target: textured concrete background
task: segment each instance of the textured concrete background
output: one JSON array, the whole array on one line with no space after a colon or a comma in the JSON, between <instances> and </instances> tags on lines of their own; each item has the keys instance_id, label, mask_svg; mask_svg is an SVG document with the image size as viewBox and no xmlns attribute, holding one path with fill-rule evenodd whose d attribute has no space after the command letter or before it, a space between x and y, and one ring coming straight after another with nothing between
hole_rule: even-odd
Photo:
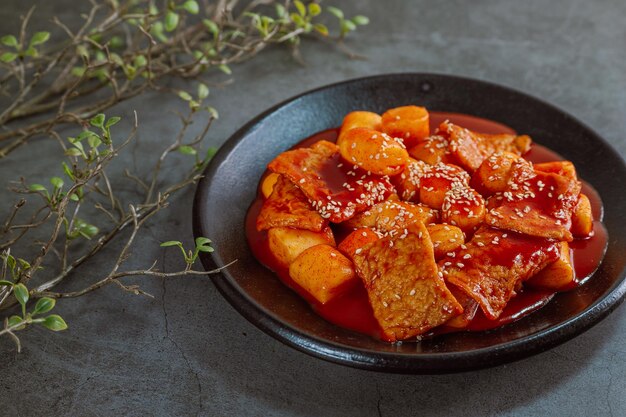
<instances>
[{"instance_id":1,"label":"textured concrete background","mask_svg":"<svg viewBox=\"0 0 626 417\"><path fill-rule=\"evenodd\" d=\"M125 295L114 287L77 300L61 302L57 310L70 322L70 330L58 334L36 329L23 335L24 351L18 355L8 340L0 339L0 416L61 415L65 416L278 415L343 416L412 415L435 416L626 416L626 311L623 306L593 329L562 346L523 361L483 371L447 376L408 376L371 373L323 362L287 347L256 329L226 303L207 279L182 279L173 281L142 281L143 287L157 296L154 300ZM270 50L255 60L234 68L234 85L212 91L213 103L222 116L209 136L217 146L246 121L268 107L305 90L339 80L387 72L426 71L463 75L508 85L550 101L592 126L624 155L626 143L626 3L622 0L582 1L378 1L341 2L346 12L369 15L372 23L352 38L349 45L369 58L351 61L315 42L303 45L307 67L296 65L284 50ZM174 253L161 251L158 242L183 235L190 241L192 192L185 193L141 239L131 266L147 265L157 258L163 267L173 269L180 266ZM139 110L142 144L165 142L177 128L162 112L179 107L180 102L167 96L147 96L122 105L113 112L128 117L133 109ZM55 145L43 143L28 147L0 165L2 184L32 166L31 178L49 174L57 166L44 157ZM54 13L69 21L77 18L80 5L66 1L39 1L36 25L43 28ZM15 29L18 16L34 2L20 0L3 0L0 10L2 32ZM142 146L127 164L142 167L143 155L156 152ZM82 271L85 276L102 274L103 265Z\"/></svg>"}]
</instances>

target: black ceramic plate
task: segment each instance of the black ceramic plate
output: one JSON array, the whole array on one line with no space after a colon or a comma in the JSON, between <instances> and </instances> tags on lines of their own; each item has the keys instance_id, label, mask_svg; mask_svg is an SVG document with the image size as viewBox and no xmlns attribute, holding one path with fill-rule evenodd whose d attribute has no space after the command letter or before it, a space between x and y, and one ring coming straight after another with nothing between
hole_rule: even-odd
<instances>
[{"instance_id":1,"label":"black ceramic plate","mask_svg":"<svg viewBox=\"0 0 626 417\"><path fill-rule=\"evenodd\" d=\"M272 108L254 119L233 135L217 153L198 186L194 207L194 232L196 236L208 236L214 241L215 253L202 259L206 268L221 266L233 260L239 260L213 280L224 297L245 317L270 335L295 348L322 359L360 368L396 372L425 373L455 372L491 366L520 359L545 350L574 337L600 321L622 301L625 293L626 225L622 217L626 207L626 168L622 159L603 139L576 119L547 103L511 89L480 81L451 76L428 74L391 74L346 81L304 93ZM304 301L255 260L246 242L244 227L245 214L255 196L259 179L269 161L299 141L319 131L340 125L343 115L354 110L369 110L381 113L388 108L417 103L432 110L463 113L497 121L529 135L537 142L549 147L575 163L580 176L595 186L605 205L605 224L609 232L608 250L600 268L586 284L573 291L559 294L545 307L517 322L488 332L448 334L417 343L388 344L334 325L317 316Z\"/></svg>"}]
</instances>

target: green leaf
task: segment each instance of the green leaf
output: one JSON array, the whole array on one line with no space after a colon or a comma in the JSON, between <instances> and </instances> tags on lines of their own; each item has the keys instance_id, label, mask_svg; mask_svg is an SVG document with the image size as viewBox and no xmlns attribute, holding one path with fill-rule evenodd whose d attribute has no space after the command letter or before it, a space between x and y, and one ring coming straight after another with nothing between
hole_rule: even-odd
<instances>
[{"instance_id":1,"label":"green leaf","mask_svg":"<svg viewBox=\"0 0 626 417\"><path fill-rule=\"evenodd\" d=\"M199 13L199 7L198 3L194 0L188 0L183 4L183 8L188 12L195 15Z\"/></svg>"},{"instance_id":2,"label":"green leaf","mask_svg":"<svg viewBox=\"0 0 626 417\"><path fill-rule=\"evenodd\" d=\"M47 191L46 187L40 184L32 184L27 188L31 191L36 192L43 191Z\"/></svg>"},{"instance_id":3,"label":"green leaf","mask_svg":"<svg viewBox=\"0 0 626 417\"><path fill-rule=\"evenodd\" d=\"M32 313L33 316L38 314L42 314L47 312L53 309L55 305L56 301L57 300L47 297L43 297L38 300Z\"/></svg>"},{"instance_id":4,"label":"green leaf","mask_svg":"<svg viewBox=\"0 0 626 417\"><path fill-rule=\"evenodd\" d=\"M74 193L71 193L69 197L71 201L78 202L80 199L78 195Z\"/></svg>"},{"instance_id":5,"label":"green leaf","mask_svg":"<svg viewBox=\"0 0 626 417\"><path fill-rule=\"evenodd\" d=\"M118 123L121 119L122 118L118 116L114 116L110 118L109 118L106 123L104 127L109 128L114 125Z\"/></svg>"},{"instance_id":6,"label":"green leaf","mask_svg":"<svg viewBox=\"0 0 626 417\"><path fill-rule=\"evenodd\" d=\"M25 270L30 269L31 266L30 263L21 258L17 258L18 263L19 262L21 269Z\"/></svg>"},{"instance_id":7,"label":"green leaf","mask_svg":"<svg viewBox=\"0 0 626 417\"><path fill-rule=\"evenodd\" d=\"M304 20L299 14L295 13L291 13L290 16L291 20L299 27L301 27L305 25L305 21Z\"/></svg>"},{"instance_id":8,"label":"green leaf","mask_svg":"<svg viewBox=\"0 0 626 417\"><path fill-rule=\"evenodd\" d=\"M12 327L21 323L22 323L23 319L15 314L8 319L8 324L11 328ZM21 327L17 327L16 330L21 330L26 327L24 326L19 326Z\"/></svg>"},{"instance_id":9,"label":"green leaf","mask_svg":"<svg viewBox=\"0 0 626 417\"><path fill-rule=\"evenodd\" d=\"M98 135L90 135L87 140L88 145L92 148L97 148L102 142L102 141Z\"/></svg>"},{"instance_id":10,"label":"green leaf","mask_svg":"<svg viewBox=\"0 0 626 417\"><path fill-rule=\"evenodd\" d=\"M16 265L16 263L15 258L11 255L6 255L6 260L7 264L11 270L14 270Z\"/></svg>"},{"instance_id":11,"label":"green leaf","mask_svg":"<svg viewBox=\"0 0 626 417\"><path fill-rule=\"evenodd\" d=\"M123 39L119 36L112 36L108 42L109 47L113 49L114 48L121 48L124 44L124 43Z\"/></svg>"},{"instance_id":12,"label":"green leaf","mask_svg":"<svg viewBox=\"0 0 626 417\"><path fill-rule=\"evenodd\" d=\"M85 74L86 70L86 68L84 67L73 67L70 73L76 77L81 77Z\"/></svg>"},{"instance_id":13,"label":"green leaf","mask_svg":"<svg viewBox=\"0 0 626 417\"><path fill-rule=\"evenodd\" d=\"M90 121L91 125L102 128L105 120L105 115L101 113L93 117Z\"/></svg>"},{"instance_id":14,"label":"green leaf","mask_svg":"<svg viewBox=\"0 0 626 417\"><path fill-rule=\"evenodd\" d=\"M204 237L197 237L195 240L196 247L197 246L202 246L208 243L209 243L213 242L208 238Z\"/></svg>"},{"instance_id":15,"label":"green leaf","mask_svg":"<svg viewBox=\"0 0 626 417\"><path fill-rule=\"evenodd\" d=\"M328 6L326 9L327 11L339 19L343 19L344 17L343 11L337 8L332 6Z\"/></svg>"},{"instance_id":16,"label":"green leaf","mask_svg":"<svg viewBox=\"0 0 626 417\"><path fill-rule=\"evenodd\" d=\"M191 95L185 91L179 91L178 94L178 96L182 99L186 101L190 101L193 99Z\"/></svg>"},{"instance_id":17,"label":"green leaf","mask_svg":"<svg viewBox=\"0 0 626 417\"><path fill-rule=\"evenodd\" d=\"M6 280L0 280L0 285L7 286L13 286L13 282Z\"/></svg>"},{"instance_id":18,"label":"green leaf","mask_svg":"<svg viewBox=\"0 0 626 417\"><path fill-rule=\"evenodd\" d=\"M14 295L18 302L23 306L26 304L29 298L29 292L25 285L20 283L15 285L14 285L13 289Z\"/></svg>"},{"instance_id":19,"label":"green leaf","mask_svg":"<svg viewBox=\"0 0 626 417\"><path fill-rule=\"evenodd\" d=\"M356 25L351 21L349 20L345 20L341 22L341 28L342 32L346 33L352 31L353 31L356 29Z\"/></svg>"},{"instance_id":20,"label":"green leaf","mask_svg":"<svg viewBox=\"0 0 626 417\"><path fill-rule=\"evenodd\" d=\"M365 25L369 24L369 18L365 16L361 15L356 15L358 16L354 16L351 20L354 24L359 25Z\"/></svg>"},{"instance_id":21,"label":"green leaf","mask_svg":"<svg viewBox=\"0 0 626 417\"><path fill-rule=\"evenodd\" d=\"M195 239L196 249L199 252L212 252L215 250L209 245L212 241L209 239L205 237L199 237Z\"/></svg>"},{"instance_id":22,"label":"green leaf","mask_svg":"<svg viewBox=\"0 0 626 417\"><path fill-rule=\"evenodd\" d=\"M170 32L174 30L175 30L178 25L179 21L179 15L176 13L172 11L168 11L165 16L165 23L164 21L166 31Z\"/></svg>"},{"instance_id":23,"label":"green leaf","mask_svg":"<svg viewBox=\"0 0 626 417\"><path fill-rule=\"evenodd\" d=\"M286 16L286 10L284 6L282 5L283 4L277 3L275 7L276 9L276 13L279 18L282 18Z\"/></svg>"},{"instance_id":24,"label":"green leaf","mask_svg":"<svg viewBox=\"0 0 626 417\"><path fill-rule=\"evenodd\" d=\"M306 8L303 3L299 0L295 0L294 3L295 6L301 16L305 16L306 14Z\"/></svg>"},{"instance_id":25,"label":"green leaf","mask_svg":"<svg viewBox=\"0 0 626 417\"><path fill-rule=\"evenodd\" d=\"M13 47L17 47L18 45L18 43L16 37L12 35L6 35L1 38L0 37L0 42L6 46Z\"/></svg>"},{"instance_id":26,"label":"green leaf","mask_svg":"<svg viewBox=\"0 0 626 417\"><path fill-rule=\"evenodd\" d=\"M87 47L84 45L78 45L76 48L76 53L77 51L78 55L84 57L85 59L89 59L89 55L90 57Z\"/></svg>"},{"instance_id":27,"label":"green leaf","mask_svg":"<svg viewBox=\"0 0 626 417\"><path fill-rule=\"evenodd\" d=\"M9 52L5 52L0 55L0 61L7 63L14 61L17 57L18 55L17 53Z\"/></svg>"},{"instance_id":28,"label":"green leaf","mask_svg":"<svg viewBox=\"0 0 626 417\"><path fill-rule=\"evenodd\" d=\"M41 32L36 32L32 37L29 44L33 46L39 45L45 43L50 37L50 33L45 31Z\"/></svg>"},{"instance_id":29,"label":"green leaf","mask_svg":"<svg viewBox=\"0 0 626 417\"><path fill-rule=\"evenodd\" d=\"M313 27L317 32L325 36L328 36L329 32L328 28L323 24L317 23L319 24L315 24Z\"/></svg>"},{"instance_id":30,"label":"green leaf","mask_svg":"<svg viewBox=\"0 0 626 417\"><path fill-rule=\"evenodd\" d=\"M197 153L196 149L190 146L185 145L178 147L178 151L183 154L190 155L196 155Z\"/></svg>"},{"instance_id":31,"label":"green leaf","mask_svg":"<svg viewBox=\"0 0 626 417\"><path fill-rule=\"evenodd\" d=\"M215 147L209 147L207 150L205 157L205 160L209 160L216 154L217 150L217 148Z\"/></svg>"},{"instance_id":32,"label":"green leaf","mask_svg":"<svg viewBox=\"0 0 626 417\"><path fill-rule=\"evenodd\" d=\"M38 56L38 52L37 51L33 46L29 46L24 52L24 55L34 57Z\"/></svg>"},{"instance_id":33,"label":"green leaf","mask_svg":"<svg viewBox=\"0 0 626 417\"><path fill-rule=\"evenodd\" d=\"M65 151L65 155L70 156L82 156L82 152L78 149L74 148L69 148ZM71 175L66 171L66 173L69 177Z\"/></svg>"},{"instance_id":34,"label":"green leaf","mask_svg":"<svg viewBox=\"0 0 626 417\"><path fill-rule=\"evenodd\" d=\"M143 67L147 65L147 60L145 56L141 54L136 56L133 62L136 68L137 67L138 68Z\"/></svg>"},{"instance_id":35,"label":"green leaf","mask_svg":"<svg viewBox=\"0 0 626 417\"><path fill-rule=\"evenodd\" d=\"M41 324L50 330L55 331L59 331L67 329L68 327L65 321L58 315L54 314L45 318L45 319Z\"/></svg>"},{"instance_id":36,"label":"green leaf","mask_svg":"<svg viewBox=\"0 0 626 417\"><path fill-rule=\"evenodd\" d=\"M229 66L225 64L222 64L218 66L219 69L226 74L230 75L231 73L232 75L232 71Z\"/></svg>"},{"instance_id":37,"label":"green leaf","mask_svg":"<svg viewBox=\"0 0 626 417\"><path fill-rule=\"evenodd\" d=\"M113 52L109 54L110 56L111 61L123 69L124 69L125 65L124 61L123 60L120 56L119 54Z\"/></svg>"},{"instance_id":38,"label":"green leaf","mask_svg":"<svg viewBox=\"0 0 626 417\"><path fill-rule=\"evenodd\" d=\"M94 237L98 234L99 230L99 228L94 225L82 222L78 228L78 232L84 237L88 239L90 239Z\"/></svg>"},{"instance_id":39,"label":"green leaf","mask_svg":"<svg viewBox=\"0 0 626 417\"><path fill-rule=\"evenodd\" d=\"M73 181L75 180L75 177L72 171L66 162L63 161L62 163L62 167L65 174ZM72 147L71 149L73 149ZM78 156L77 154L76 156ZM69 149L68 150L69 152Z\"/></svg>"},{"instance_id":40,"label":"green leaf","mask_svg":"<svg viewBox=\"0 0 626 417\"><path fill-rule=\"evenodd\" d=\"M217 110L213 107L211 106L207 106L205 109L209 112L214 119L218 119L219 118L219 114Z\"/></svg>"},{"instance_id":41,"label":"green leaf","mask_svg":"<svg viewBox=\"0 0 626 417\"><path fill-rule=\"evenodd\" d=\"M209 88L204 83L200 83L198 86L198 97L199 99L203 99L207 97L209 94Z\"/></svg>"},{"instance_id":42,"label":"green leaf","mask_svg":"<svg viewBox=\"0 0 626 417\"><path fill-rule=\"evenodd\" d=\"M216 35L219 33L219 28L217 24L211 20L207 19L203 19L203 21L202 21L204 25L209 31L211 33L215 36Z\"/></svg>"},{"instance_id":43,"label":"green leaf","mask_svg":"<svg viewBox=\"0 0 626 417\"><path fill-rule=\"evenodd\" d=\"M160 244L161 247L181 246L182 244L182 242L178 241L167 241Z\"/></svg>"},{"instance_id":44,"label":"green leaf","mask_svg":"<svg viewBox=\"0 0 626 417\"><path fill-rule=\"evenodd\" d=\"M50 183L56 188L58 189L63 187L64 183L64 181L59 177L55 176L50 179Z\"/></svg>"},{"instance_id":45,"label":"green leaf","mask_svg":"<svg viewBox=\"0 0 626 417\"><path fill-rule=\"evenodd\" d=\"M308 10L310 15L313 17L314 17L320 14L321 12L321 8L319 4L315 3L310 3L308 6Z\"/></svg>"}]
</instances>

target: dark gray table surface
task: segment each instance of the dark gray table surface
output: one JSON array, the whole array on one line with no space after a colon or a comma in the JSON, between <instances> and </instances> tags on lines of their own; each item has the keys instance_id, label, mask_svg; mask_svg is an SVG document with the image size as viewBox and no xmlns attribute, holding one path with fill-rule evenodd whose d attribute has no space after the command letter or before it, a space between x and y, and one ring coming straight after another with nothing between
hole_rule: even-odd
<instances>
[{"instance_id":1,"label":"dark gray table surface","mask_svg":"<svg viewBox=\"0 0 626 417\"><path fill-rule=\"evenodd\" d=\"M8 339L0 339L0 416L237 415L389 416L394 415L451 416L626 416L626 311L623 306L591 330L554 349L522 361L477 372L439 376L390 375L357 370L321 361L281 344L246 321L218 293L209 279L185 278L169 281L141 280L142 286L157 296L153 300L124 294L112 287L97 294L59 303L58 309L71 325L69 331L54 333L36 329L23 334L24 353L17 354ZM293 62L287 51L277 48L233 69L234 85L212 90L213 103L222 116L209 134L211 144L220 145L241 125L265 109L305 90L344 79L387 72L422 71L462 75L504 84L548 100L587 123L624 155L626 144L626 3L622 0L582 1L365 1L341 2L347 12L369 15L372 23L351 38L349 46L368 57L364 60L349 60L318 43L305 43L303 50L307 65L303 67ZM190 191L178 197L172 207L141 237L132 265L138 267L158 258L165 269L181 267L176 253L158 248L158 242L182 235L191 240L190 205L194 194ZM181 107L180 101L167 95L148 95L123 104L110 113L130 117L134 108L139 111L141 143L165 141L175 130L172 117L162 117L167 109ZM57 145L41 142L27 147L0 164L2 186L28 165L31 177L41 177L57 167L46 155ZM43 29L53 14L72 21L83 6L73 1L38 1L36 26ZM17 18L33 2L4 0L0 9L1 33L16 28ZM127 163L139 166L157 151L147 147ZM97 264L81 273L97 275L104 271Z\"/></svg>"}]
</instances>

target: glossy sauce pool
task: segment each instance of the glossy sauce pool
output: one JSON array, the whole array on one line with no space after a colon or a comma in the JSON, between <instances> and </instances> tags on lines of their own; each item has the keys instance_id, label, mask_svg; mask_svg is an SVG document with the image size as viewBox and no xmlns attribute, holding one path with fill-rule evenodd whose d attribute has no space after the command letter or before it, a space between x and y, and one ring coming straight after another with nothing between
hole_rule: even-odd
<instances>
[{"instance_id":1,"label":"glossy sauce pool","mask_svg":"<svg viewBox=\"0 0 626 417\"><path fill-rule=\"evenodd\" d=\"M283 283L295 291L310 304L314 311L327 320L342 327L380 338L381 332L369 303L366 290L362 285L357 285L325 304L320 304L288 276L288 270L278 267L275 259L269 250L266 231L260 232L256 230L256 220L264 200L260 188L261 183L267 172L260 179L257 197L249 209L246 218L246 234L249 245L255 257L265 266L276 273ZM591 203L594 220L594 229L591 237L583 239L576 239L569 244L576 275L575 284L572 289L585 282L595 272L601 261L607 245L607 233L601 221L603 216L603 207L600 197L590 184L582 180L582 192L588 196ZM535 311L548 303L557 294L553 291L525 288L510 300L501 316L496 320L488 320L479 309L467 328L459 331L483 331L499 327L517 320ZM505 133L515 133L511 128L496 122L467 115L441 112L430 112L431 131L445 120L477 132L492 134ZM538 144L533 144L531 150L523 156L530 161L535 163L564 160L560 155ZM330 129L318 133L296 144L294 148L307 147L319 140L336 141L338 129ZM443 324L424 337L460 330L447 328ZM333 228L337 245L341 242L346 233Z\"/></svg>"}]
</instances>

